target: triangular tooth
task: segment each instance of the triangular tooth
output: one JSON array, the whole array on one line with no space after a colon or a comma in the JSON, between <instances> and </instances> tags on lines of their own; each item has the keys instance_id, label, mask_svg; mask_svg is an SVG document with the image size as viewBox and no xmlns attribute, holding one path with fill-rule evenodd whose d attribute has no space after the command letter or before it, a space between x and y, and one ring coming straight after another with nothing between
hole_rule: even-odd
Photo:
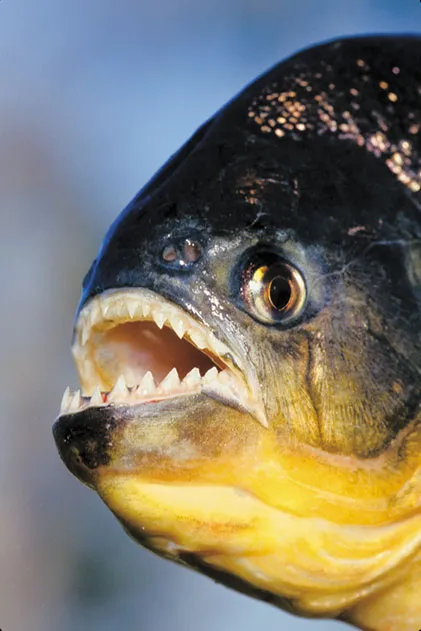
<instances>
[{"instance_id":1,"label":"triangular tooth","mask_svg":"<svg viewBox=\"0 0 421 631\"><path fill-rule=\"evenodd\" d=\"M80 390L77 390L73 395L70 402L68 409L69 412L74 412L78 411L81 405L81 399Z\"/></svg>"},{"instance_id":2,"label":"triangular tooth","mask_svg":"<svg viewBox=\"0 0 421 631\"><path fill-rule=\"evenodd\" d=\"M114 386L113 391L118 392L124 395L127 391L127 386L124 375L122 373L118 378Z\"/></svg>"},{"instance_id":3,"label":"triangular tooth","mask_svg":"<svg viewBox=\"0 0 421 631\"><path fill-rule=\"evenodd\" d=\"M139 386L136 392L137 395L146 396L152 394L156 389L156 385L152 374L149 370L143 377Z\"/></svg>"},{"instance_id":4,"label":"triangular tooth","mask_svg":"<svg viewBox=\"0 0 421 631\"><path fill-rule=\"evenodd\" d=\"M191 331L193 332L189 333L191 339L195 346L200 349L206 348L207 346L204 336L199 332L197 331Z\"/></svg>"},{"instance_id":5,"label":"triangular tooth","mask_svg":"<svg viewBox=\"0 0 421 631\"><path fill-rule=\"evenodd\" d=\"M149 303L147 302L143 302L141 305L141 311L144 318L145 316L145 318L149 315L151 307Z\"/></svg>"},{"instance_id":6,"label":"triangular tooth","mask_svg":"<svg viewBox=\"0 0 421 631\"><path fill-rule=\"evenodd\" d=\"M135 319L134 318L137 312L137 307L135 303L133 302L129 302L128 301L127 306L128 313L131 319Z\"/></svg>"},{"instance_id":7,"label":"triangular tooth","mask_svg":"<svg viewBox=\"0 0 421 631\"><path fill-rule=\"evenodd\" d=\"M219 372L215 366L213 367L207 371L203 378L204 383L208 384L216 380L218 376Z\"/></svg>"},{"instance_id":8,"label":"triangular tooth","mask_svg":"<svg viewBox=\"0 0 421 631\"><path fill-rule=\"evenodd\" d=\"M99 305L101 311L102 317L104 320L107 319L107 314L109 313L110 309L110 304L105 301L101 301L100 300Z\"/></svg>"},{"instance_id":9,"label":"triangular tooth","mask_svg":"<svg viewBox=\"0 0 421 631\"><path fill-rule=\"evenodd\" d=\"M130 317L129 314L128 307L127 303L123 300L122 299L117 306L117 310L118 316L120 319L126 319Z\"/></svg>"},{"instance_id":10,"label":"triangular tooth","mask_svg":"<svg viewBox=\"0 0 421 631\"><path fill-rule=\"evenodd\" d=\"M167 319L167 316L161 311L156 311L158 310L154 311L153 316L155 322L160 329L162 329Z\"/></svg>"},{"instance_id":11,"label":"triangular tooth","mask_svg":"<svg viewBox=\"0 0 421 631\"><path fill-rule=\"evenodd\" d=\"M195 367L185 376L182 382L182 385L187 387L191 387L200 384L201 380L200 370L196 367Z\"/></svg>"},{"instance_id":12,"label":"triangular tooth","mask_svg":"<svg viewBox=\"0 0 421 631\"><path fill-rule=\"evenodd\" d=\"M120 375L108 397L109 401L121 401L125 399L128 395L128 391L124 376Z\"/></svg>"},{"instance_id":13,"label":"triangular tooth","mask_svg":"<svg viewBox=\"0 0 421 631\"><path fill-rule=\"evenodd\" d=\"M185 328L183 319L178 317L174 317L170 322L173 329L179 338L182 339L184 335L186 329Z\"/></svg>"},{"instance_id":14,"label":"triangular tooth","mask_svg":"<svg viewBox=\"0 0 421 631\"><path fill-rule=\"evenodd\" d=\"M65 414L67 411L69 407L70 403L72 399L72 395L71 391L69 387L67 387L63 395L60 408L60 415Z\"/></svg>"},{"instance_id":15,"label":"triangular tooth","mask_svg":"<svg viewBox=\"0 0 421 631\"><path fill-rule=\"evenodd\" d=\"M180 387L180 381L177 370L176 368L173 368L167 375L160 385L160 389L166 392L170 392L176 390Z\"/></svg>"},{"instance_id":16,"label":"triangular tooth","mask_svg":"<svg viewBox=\"0 0 421 631\"><path fill-rule=\"evenodd\" d=\"M269 428L269 423L265 413L263 409L259 407L255 410L256 419L260 422L263 427L268 428Z\"/></svg>"},{"instance_id":17,"label":"triangular tooth","mask_svg":"<svg viewBox=\"0 0 421 631\"><path fill-rule=\"evenodd\" d=\"M104 404L100 388L97 386L94 391L91 397L89 405L92 406L96 406L96 407Z\"/></svg>"}]
</instances>

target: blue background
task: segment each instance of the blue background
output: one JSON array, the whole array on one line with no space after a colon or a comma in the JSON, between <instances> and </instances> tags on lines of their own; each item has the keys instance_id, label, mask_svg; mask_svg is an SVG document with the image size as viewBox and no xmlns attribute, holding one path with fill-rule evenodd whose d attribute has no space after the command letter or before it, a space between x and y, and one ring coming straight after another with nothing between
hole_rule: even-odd
<instances>
[{"instance_id":1,"label":"blue background","mask_svg":"<svg viewBox=\"0 0 421 631\"><path fill-rule=\"evenodd\" d=\"M77 384L69 350L73 314L77 304L81 279L93 258L107 226L140 187L207 117L256 75L299 48L344 34L421 31L421 5L418 0L321 0L315 3L308 0L156 0L150 3L139 0L1 0L0 5L0 284L1 288L0 449L0 625L3 631L71 631L75 629L149 631L318 630L347 628L342 623L303 621L231 592L194 573L175 567L134 545L95 494L78 484L61 465L52 442L51 429L66 384Z\"/></svg>"}]
</instances>

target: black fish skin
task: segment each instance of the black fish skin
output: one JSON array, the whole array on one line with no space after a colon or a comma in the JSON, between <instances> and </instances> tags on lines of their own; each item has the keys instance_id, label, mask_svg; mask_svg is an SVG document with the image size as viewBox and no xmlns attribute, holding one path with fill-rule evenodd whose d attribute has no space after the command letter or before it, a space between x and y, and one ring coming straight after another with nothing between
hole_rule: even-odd
<instances>
[{"instance_id":1,"label":"black fish skin","mask_svg":"<svg viewBox=\"0 0 421 631\"><path fill-rule=\"evenodd\" d=\"M299 237L321 244L340 239L345 247L351 240L347 231L363 225L372 239L407 239L419 236L419 167L419 128L421 124L421 47L419 37L378 36L337 41L307 50L276 66L244 90L200 129L139 193L108 231L98 260L90 273L82 296L81 307L89 297L109 287L138 286L153 285L153 277L162 271L156 269L156 255L174 232L189 235L194 228L207 236L229 236L247 230L264 213L263 230L270 234L270 227L292 228ZM286 104L277 100L286 94L288 103L306 108L303 114L293 117L295 123L278 123ZM257 197L248 192L262 181L266 184ZM394 154L396 159L388 167L386 161Z\"/></svg>"}]
</instances>

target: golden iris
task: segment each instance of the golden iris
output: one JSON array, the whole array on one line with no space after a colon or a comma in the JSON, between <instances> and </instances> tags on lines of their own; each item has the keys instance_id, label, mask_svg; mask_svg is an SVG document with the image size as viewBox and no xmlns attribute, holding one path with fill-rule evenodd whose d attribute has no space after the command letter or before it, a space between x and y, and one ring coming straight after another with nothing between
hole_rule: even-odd
<instances>
[{"instance_id":1,"label":"golden iris","mask_svg":"<svg viewBox=\"0 0 421 631\"><path fill-rule=\"evenodd\" d=\"M242 290L242 294L248 309L254 317L265 323L275 323L280 322L285 323L298 315L303 309L306 298L306 288L303 276L298 270L287 262L279 261L266 265L252 265L248 268Z\"/></svg>"}]
</instances>

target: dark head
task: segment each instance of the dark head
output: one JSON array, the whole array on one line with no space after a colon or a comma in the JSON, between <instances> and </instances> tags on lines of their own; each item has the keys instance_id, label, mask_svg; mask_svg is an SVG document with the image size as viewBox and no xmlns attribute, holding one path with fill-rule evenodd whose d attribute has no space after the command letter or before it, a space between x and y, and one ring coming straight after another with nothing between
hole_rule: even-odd
<instances>
[{"instance_id":1,"label":"dark head","mask_svg":"<svg viewBox=\"0 0 421 631\"><path fill-rule=\"evenodd\" d=\"M110 229L85 281L75 328L74 353L83 393L67 394L54 432L61 455L71 471L96 489L131 534L143 544L168 557L189 564L233 586L305 615L342 615L370 629L380 628L386 617L370 622L381 591L421 570L407 559L420 555L421 527L420 324L421 234L421 39L406 37L378 37L334 42L300 53L266 73L207 122L130 203Z\"/></svg>"}]
</instances>

